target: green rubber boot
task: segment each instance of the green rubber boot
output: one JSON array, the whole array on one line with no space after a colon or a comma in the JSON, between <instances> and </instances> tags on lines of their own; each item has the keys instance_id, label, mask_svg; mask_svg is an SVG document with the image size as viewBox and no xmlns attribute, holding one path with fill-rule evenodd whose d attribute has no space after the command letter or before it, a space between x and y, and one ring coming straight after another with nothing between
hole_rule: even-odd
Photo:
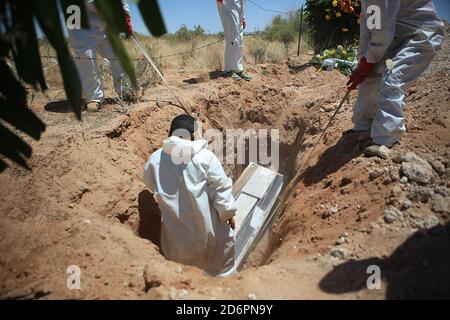
<instances>
[{"instance_id":1,"label":"green rubber boot","mask_svg":"<svg viewBox=\"0 0 450 320\"><path fill-rule=\"evenodd\" d=\"M242 79L247 80L245 81L249 81L253 78L250 75L246 74L242 71L240 72L238 72L237 75Z\"/></svg>"},{"instance_id":2,"label":"green rubber boot","mask_svg":"<svg viewBox=\"0 0 450 320\"><path fill-rule=\"evenodd\" d=\"M241 80L242 78L235 72L231 70L232 71L228 71L224 73L224 77L230 77L234 80Z\"/></svg>"}]
</instances>

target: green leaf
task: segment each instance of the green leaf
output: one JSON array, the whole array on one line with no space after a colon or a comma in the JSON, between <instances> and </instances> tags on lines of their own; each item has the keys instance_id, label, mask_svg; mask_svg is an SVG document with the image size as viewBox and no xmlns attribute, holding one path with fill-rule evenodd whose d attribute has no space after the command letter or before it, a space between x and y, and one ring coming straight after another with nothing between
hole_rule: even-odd
<instances>
[{"instance_id":1,"label":"green leaf","mask_svg":"<svg viewBox=\"0 0 450 320\"><path fill-rule=\"evenodd\" d=\"M153 36L161 36L167 32L163 18L157 0L140 0L138 4L139 9L142 17L147 27Z\"/></svg>"},{"instance_id":2,"label":"green leaf","mask_svg":"<svg viewBox=\"0 0 450 320\"><path fill-rule=\"evenodd\" d=\"M81 96L81 85L78 72L67 48L65 39L61 27L59 16L59 14L55 0L42 0L32 2L39 23L43 31L53 48L55 48L63 79L64 86L66 94L71 106L75 113L78 119L81 119L81 110L83 103Z\"/></svg>"},{"instance_id":3,"label":"green leaf","mask_svg":"<svg viewBox=\"0 0 450 320\"><path fill-rule=\"evenodd\" d=\"M115 53L119 59L130 80L132 85L136 88L137 88L137 82L134 67L131 61L130 60L122 41L121 41L120 37L109 30L107 30L108 37L111 44L115 52Z\"/></svg>"},{"instance_id":4,"label":"green leaf","mask_svg":"<svg viewBox=\"0 0 450 320\"><path fill-rule=\"evenodd\" d=\"M95 4L99 13L107 24L107 27L112 31L117 34L122 33L127 33L127 26L125 20L125 12L123 8L122 0L95 0Z\"/></svg>"},{"instance_id":5,"label":"green leaf","mask_svg":"<svg viewBox=\"0 0 450 320\"><path fill-rule=\"evenodd\" d=\"M42 68L36 33L33 21L32 8L26 10L22 10L29 1L21 0L16 0L11 7L12 19L15 27L14 32L18 35L13 38L12 52L17 72L20 78L37 89L39 85L41 89L46 91L47 87L43 73Z\"/></svg>"},{"instance_id":6,"label":"green leaf","mask_svg":"<svg viewBox=\"0 0 450 320\"><path fill-rule=\"evenodd\" d=\"M115 53L119 59L133 86L137 88L137 82L133 65L130 60L125 48L119 36L120 33L125 33L127 29L125 21L125 13L123 9L122 2L119 0L111 1L113 0L95 0L98 11L105 21L107 26L107 31L108 38Z\"/></svg>"},{"instance_id":7,"label":"green leaf","mask_svg":"<svg viewBox=\"0 0 450 320\"><path fill-rule=\"evenodd\" d=\"M41 137L41 133L45 130L45 125L31 110L27 108L27 101L26 99L27 93L25 89L22 85L15 77L10 69L4 61L0 60L0 73L2 76L3 83L0 87L0 118L6 121L35 139L39 139Z\"/></svg>"}]
</instances>

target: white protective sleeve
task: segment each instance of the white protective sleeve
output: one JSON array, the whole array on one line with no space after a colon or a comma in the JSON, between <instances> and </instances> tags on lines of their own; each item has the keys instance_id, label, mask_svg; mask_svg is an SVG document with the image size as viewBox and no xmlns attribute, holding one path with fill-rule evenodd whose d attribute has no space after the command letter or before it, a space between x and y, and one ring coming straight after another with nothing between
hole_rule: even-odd
<instances>
[{"instance_id":1,"label":"white protective sleeve","mask_svg":"<svg viewBox=\"0 0 450 320\"><path fill-rule=\"evenodd\" d=\"M366 18L361 19L361 23L366 23L367 19L372 19L367 14L367 10L372 6L378 6L380 9L381 28L375 28L369 29L369 36L367 50L365 57L369 63L377 63L383 59L387 50L393 41L396 31L396 27L397 17L401 3L401 1L383 0L363 0L362 11L361 16Z\"/></svg>"},{"instance_id":2,"label":"white protective sleeve","mask_svg":"<svg viewBox=\"0 0 450 320\"><path fill-rule=\"evenodd\" d=\"M209 167L207 173L208 193L214 207L217 211L219 217L222 221L226 221L230 219L234 216L237 209L234 198L232 194L232 179L227 176L218 158L214 155L211 159L209 163Z\"/></svg>"},{"instance_id":3,"label":"white protective sleeve","mask_svg":"<svg viewBox=\"0 0 450 320\"><path fill-rule=\"evenodd\" d=\"M156 183L154 169L149 163L146 163L144 168L143 175L143 181L144 183L152 193L154 193L156 189Z\"/></svg>"}]
</instances>

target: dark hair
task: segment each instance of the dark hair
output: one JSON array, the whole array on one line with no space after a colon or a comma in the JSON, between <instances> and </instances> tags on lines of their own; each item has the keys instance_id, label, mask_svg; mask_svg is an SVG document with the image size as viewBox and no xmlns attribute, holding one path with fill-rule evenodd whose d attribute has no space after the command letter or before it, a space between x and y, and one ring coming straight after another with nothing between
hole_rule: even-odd
<instances>
[{"instance_id":1,"label":"dark hair","mask_svg":"<svg viewBox=\"0 0 450 320\"><path fill-rule=\"evenodd\" d=\"M169 133L169 137L175 134L177 136L184 136L188 133L191 137L191 140L194 140L194 133L196 129L196 121L192 116L185 114L181 114L183 115L179 115L173 119L171 125Z\"/></svg>"}]
</instances>

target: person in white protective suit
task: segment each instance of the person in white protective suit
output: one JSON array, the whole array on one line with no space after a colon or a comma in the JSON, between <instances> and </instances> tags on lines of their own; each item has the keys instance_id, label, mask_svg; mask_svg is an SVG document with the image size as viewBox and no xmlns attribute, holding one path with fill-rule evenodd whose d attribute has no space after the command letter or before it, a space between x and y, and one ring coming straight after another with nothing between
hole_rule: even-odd
<instances>
[{"instance_id":1,"label":"person in white protective suit","mask_svg":"<svg viewBox=\"0 0 450 320\"><path fill-rule=\"evenodd\" d=\"M357 68L349 78L347 87L352 90L358 87L358 97L352 119L355 127L347 132L356 133L359 141L368 140L369 145L364 149L364 154L368 156L380 156L380 146L391 147L398 142L405 131L404 99L406 90L414 83L429 65L442 43L444 36L444 24L438 16L431 0L362 0L360 31L360 45L359 50L360 60ZM381 29L369 29L366 22L369 17L367 11L372 4L380 7ZM391 64L391 68L387 68L386 59Z\"/></svg>"},{"instance_id":2,"label":"person in white protective suit","mask_svg":"<svg viewBox=\"0 0 450 320\"><path fill-rule=\"evenodd\" d=\"M103 87L98 68L96 57L97 50L103 58L108 61L111 69L115 91L119 98L123 98L126 93L124 88L124 84L128 79L124 71L111 46L106 33L106 24L99 15L95 6L94 0L85 0L86 11L89 24L89 29L76 29L68 30L71 45L75 53L75 60L82 85L82 96L86 104L88 111L97 111L105 96ZM125 19L128 29L127 36L131 36L133 32L130 17L130 12L128 4L122 0L124 10L126 15Z\"/></svg>"},{"instance_id":3,"label":"person in white protective suit","mask_svg":"<svg viewBox=\"0 0 450 320\"><path fill-rule=\"evenodd\" d=\"M143 176L143 181L153 194L160 208L162 217L161 244L161 250L167 259L180 263L199 267L212 276L227 276L235 273L234 262L234 216L237 209L232 192L232 180L227 177L219 160L214 153L207 149L207 140L194 140L195 120L191 116L181 115L173 119L169 134L169 138L164 141L162 148L153 153L145 164Z\"/></svg>"},{"instance_id":4,"label":"person in white protective suit","mask_svg":"<svg viewBox=\"0 0 450 320\"><path fill-rule=\"evenodd\" d=\"M226 44L225 43L224 64L225 77L230 77L236 80L240 80L243 79L249 81L252 77L244 73L243 60L243 31L246 27L246 22L244 14L245 8L245 0L217 0L217 4L220 17L223 26Z\"/></svg>"}]
</instances>

